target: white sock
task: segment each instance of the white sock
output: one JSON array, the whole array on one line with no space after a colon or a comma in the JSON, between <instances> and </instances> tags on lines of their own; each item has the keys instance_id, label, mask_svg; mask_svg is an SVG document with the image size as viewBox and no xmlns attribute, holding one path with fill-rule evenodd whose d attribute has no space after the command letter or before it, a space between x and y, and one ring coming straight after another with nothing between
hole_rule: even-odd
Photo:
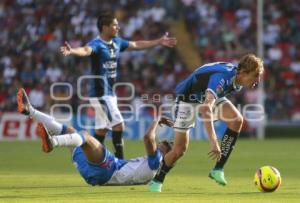
<instances>
[{"instance_id":1,"label":"white sock","mask_svg":"<svg viewBox=\"0 0 300 203\"><path fill-rule=\"evenodd\" d=\"M79 147L80 146L84 143L84 139L83 136L77 133L73 133L71 134L67 134L55 136L52 136L51 139L54 147L61 146Z\"/></svg>"},{"instance_id":2,"label":"white sock","mask_svg":"<svg viewBox=\"0 0 300 203\"><path fill-rule=\"evenodd\" d=\"M29 105L29 114L31 117L32 113L33 115L36 110L32 105Z\"/></svg>"},{"instance_id":3,"label":"white sock","mask_svg":"<svg viewBox=\"0 0 300 203\"><path fill-rule=\"evenodd\" d=\"M41 112L36 109L35 110L32 106L30 109L30 115L31 117L39 122L42 122L45 126L49 132L49 133L54 135L58 135L62 133L63 126L64 125L58 122L52 117L51 116Z\"/></svg>"}]
</instances>

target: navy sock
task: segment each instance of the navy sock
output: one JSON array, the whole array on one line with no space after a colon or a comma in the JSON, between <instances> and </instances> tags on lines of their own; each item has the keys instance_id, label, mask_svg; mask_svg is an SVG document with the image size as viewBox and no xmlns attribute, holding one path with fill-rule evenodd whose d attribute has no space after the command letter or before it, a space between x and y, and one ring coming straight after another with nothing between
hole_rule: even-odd
<instances>
[{"instance_id":1,"label":"navy sock","mask_svg":"<svg viewBox=\"0 0 300 203\"><path fill-rule=\"evenodd\" d=\"M233 149L239 134L239 133L232 130L228 128L227 129L222 139L221 146L221 157L219 161L218 160L214 168L215 169L223 169L223 168L229 157Z\"/></svg>"},{"instance_id":2,"label":"navy sock","mask_svg":"<svg viewBox=\"0 0 300 203\"><path fill-rule=\"evenodd\" d=\"M164 160L163 159L162 165L158 171L157 172L153 180L157 182L163 183L166 175L172 168L172 167L167 166Z\"/></svg>"},{"instance_id":3,"label":"navy sock","mask_svg":"<svg viewBox=\"0 0 300 203\"><path fill-rule=\"evenodd\" d=\"M104 135L99 135L96 133L95 132L94 136L100 143L104 145L104 141L105 141L106 134Z\"/></svg>"},{"instance_id":4,"label":"navy sock","mask_svg":"<svg viewBox=\"0 0 300 203\"><path fill-rule=\"evenodd\" d=\"M115 149L115 156L120 159L124 159L123 145L123 141L122 137L123 131L112 131L112 139L113 145Z\"/></svg>"}]
</instances>

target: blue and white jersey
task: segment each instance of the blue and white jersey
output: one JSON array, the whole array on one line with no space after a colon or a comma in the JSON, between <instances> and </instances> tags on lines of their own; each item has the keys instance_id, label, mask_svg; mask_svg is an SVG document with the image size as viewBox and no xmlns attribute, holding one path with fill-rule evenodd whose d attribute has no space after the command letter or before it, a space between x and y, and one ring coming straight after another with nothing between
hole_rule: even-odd
<instances>
[{"instance_id":1,"label":"blue and white jersey","mask_svg":"<svg viewBox=\"0 0 300 203\"><path fill-rule=\"evenodd\" d=\"M205 98L205 92L210 91L214 95L216 99L223 97L235 91L240 91L242 87L235 84L235 79L237 71L237 67L230 63L222 62L212 63L206 64L198 68L190 75L176 86L176 96L178 100L191 103L200 103L204 102Z\"/></svg>"},{"instance_id":2,"label":"blue and white jersey","mask_svg":"<svg viewBox=\"0 0 300 203\"><path fill-rule=\"evenodd\" d=\"M111 178L107 183L109 185L128 185L145 184L151 181L155 175L161 164L163 158L159 149L157 149L154 155L150 156L148 156L140 157L128 160L126 164L121 168L120 169L115 171Z\"/></svg>"},{"instance_id":3,"label":"blue and white jersey","mask_svg":"<svg viewBox=\"0 0 300 203\"><path fill-rule=\"evenodd\" d=\"M81 147L76 147L73 152L72 157L73 162L76 167L78 171L87 183L94 186L107 184L114 185L125 185L144 184L150 181L155 175L162 161L162 157L161 153L159 149L157 149L154 155L141 157L136 158L128 160L117 159L114 155L105 148L104 149L104 159L102 163L96 164L89 162L86 157Z\"/></svg>"},{"instance_id":4,"label":"blue and white jersey","mask_svg":"<svg viewBox=\"0 0 300 203\"><path fill-rule=\"evenodd\" d=\"M129 45L129 41L123 39L118 37L114 37L111 42L107 42L103 40L99 37L97 37L89 42L87 45L92 48L91 61L92 66L91 67L91 75L98 77L91 80L90 85L89 96L94 97L100 97L106 95L114 95L113 90L113 86L116 81L117 77L117 70L119 66L120 52L124 51Z\"/></svg>"}]
</instances>

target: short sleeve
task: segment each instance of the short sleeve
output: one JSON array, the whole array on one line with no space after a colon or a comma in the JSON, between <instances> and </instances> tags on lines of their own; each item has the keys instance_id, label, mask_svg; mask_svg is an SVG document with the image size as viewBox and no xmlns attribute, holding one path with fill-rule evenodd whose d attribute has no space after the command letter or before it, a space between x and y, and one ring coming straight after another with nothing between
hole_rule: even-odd
<instances>
[{"instance_id":1,"label":"short sleeve","mask_svg":"<svg viewBox=\"0 0 300 203\"><path fill-rule=\"evenodd\" d=\"M129 41L121 38L118 38L118 39L120 46L120 50L121 52L128 48L129 44Z\"/></svg>"},{"instance_id":2,"label":"short sleeve","mask_svg":"<svg viewBox=\"0 0 300 203\"><path fill-rule=\"evenodd\" d=\"M210 91L215 97L217 99L222 95L224 91L225 79L225 75L221 73L215 73L217 74L212 74L210 77L206 91Z\"/></svg>"},{"instance_id":3,"label":"short sleeve","mask_svg":"<svg viewBox=\"0 0 300 203\"><path fill-rule=\"evenodd\" d=\"M159 167L162 157L160 150L156 149L158 150L156 150L154 155L148 155L148 164L150 169L153 170L157 170Z\"/></svg>"},{"instance_id":4,"label":"short sleeve","mask_svg":"<svg viewBox=\"0 0 300 203\"><path fill-rule=\"evenodd\" d=\"M99 43L98 43L94 40L91 41L87 43L89 44L85 45L89 47L92 49L92 53L97 53L99 49Z\"/></svg>"}]
</instances>

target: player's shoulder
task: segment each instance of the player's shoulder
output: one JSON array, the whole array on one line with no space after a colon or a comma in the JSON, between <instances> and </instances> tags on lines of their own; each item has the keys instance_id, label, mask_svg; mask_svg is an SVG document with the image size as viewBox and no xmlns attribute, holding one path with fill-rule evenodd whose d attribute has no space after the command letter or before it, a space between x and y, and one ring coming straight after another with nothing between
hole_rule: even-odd
<instances>
[{"instance_id":1,"label":"player's shoulder","mask_svg":"<svg viewBox=\"0 0 300 203\"><path fill-rule=\"evenodd\" d=\"M116 37L112 38L112 41L119 44L120 43L122 43L124 41L128 41L123 38L118 36L114 36Z\"/></svg>"},{"instance_id":2,"label":"player's shoulder","mask_svg":"<svg viewBox=\"0 0 300 203\"><path fill-rule=\"evenodd\" d=\"M212 66L211 64L213 70L220 73L227 75L235 74L236 70L237 67L232 63L228 62L214 62L216 63L212 63ZM208 63L207 65L209 65Z\"/></svg>"},{"instance_id":3,"label":"player's shoulder","mask_svg":"<svg viewBox=\"0 0 300 203\"><path fill-rule=\"evenodd\" d=\"M213 63L208 63L201 66L197 68L194 72L196 74L212 73L215 74L226 74L234 72L236 68L232 63L224 62L215 62Z\"/></svg>"},{"instance_id":4,"label":"player's shoulder","mask_svg":"<svg viewBox=\"0 0 300 203\"><path fill-rule=\"evenodd\" d=\"M91 39L88 43L88 45L99 45L103 44L102 40L98 37Z\"/></svg>"},{"instance_id":5,"label":"player's shoulder","mask_svg":"<svg viewBox=\"0 0 300 203\"><path fill-rule=\"evenodd\" d=\"M225 72L230 73L236 70L237 67L232 63L226 62L220 62L220 69L221 69Z\"/></svg>"},{"instance_id":6,"label":"player's shoulder","mask_svg":"<svg viewBox=\"0 0 300 203\"><path fill-rule=\"evenodd\" d=\"M93 38L89 41L92 42L96 42L101 43L101 40L99 36Z\"/></svg>"}]
</instances>

